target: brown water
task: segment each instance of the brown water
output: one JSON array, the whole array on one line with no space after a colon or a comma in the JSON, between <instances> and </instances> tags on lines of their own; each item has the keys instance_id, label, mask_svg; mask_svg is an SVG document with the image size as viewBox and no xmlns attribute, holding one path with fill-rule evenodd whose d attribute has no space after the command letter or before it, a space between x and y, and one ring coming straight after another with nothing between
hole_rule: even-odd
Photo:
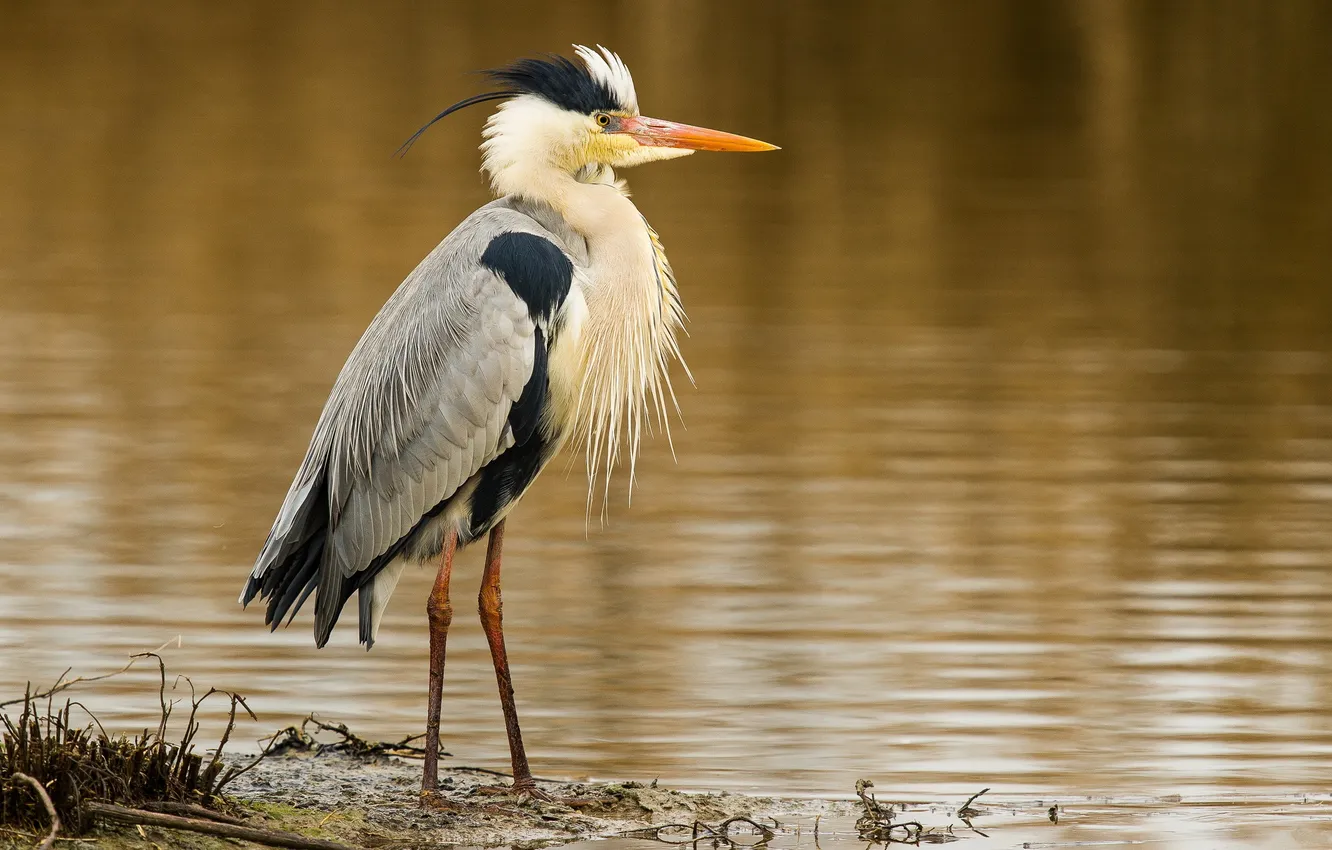
<instances>
[{"instance_id":1,"label":"brown water","mask_svg":"<svg viewBox=\"0 0 1332 850\"><path fill-rule=\"evenodd\" d=\"M698 385L681 393L686 428L648 447L631 510L618 489L606 525L585 522L582 472L550 471L511 518L505 576L507 627L528 748L540 772L786 792L847 792L861 775L892 792L1281 794L1325 787L1332 770L1332 178L1330 7L1320 4L863 3L835 13L813 5L582 2L469 9L341 4L6 6L0 26L0 686L115 668L126 655L183 635L169 663L198 683L241 689L263 717L250 737L316 710L372 736L405 736L423 726L427 573L405 577L373 654L356 648L354 628L316 652L306 617L272 636L234 602L341 362L374 311L416 261L487 194L476 169L480 109L441 123L401 162L388 155L426 117L481 85L463 72L577 40L613 45L634 68L645 112L768 138L785 149L766 156L703 155L630 174L638 201L669 246L692 321L684 348ZM463 762L503 767L507 756L487 653L477 624L462 617L449 642L445 742ZM118 727L142 725L156 708L147 673L104 683L91 698ZM479 569L469 551L455 586L463 600Z\"/></svg>"}]
</instances>

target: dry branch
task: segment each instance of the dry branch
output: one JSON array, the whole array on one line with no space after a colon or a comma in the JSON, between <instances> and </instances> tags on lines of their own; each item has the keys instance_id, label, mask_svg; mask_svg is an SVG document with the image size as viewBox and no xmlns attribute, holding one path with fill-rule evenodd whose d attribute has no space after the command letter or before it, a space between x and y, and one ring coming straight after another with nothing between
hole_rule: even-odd
<instances>
[{"instance_id":1,"label":"dry branch","mask_svg":"<svg viewBox=\"0 0 1332 850\"><path fill-rule=\"evenodd\" d=\"M983 795L992 790L987 787L973 795L957 810L956 816L964 821L968 820L969 818L985 814L984 810L972 808L971 804Z\"/></svg>"},{"instance_id":2,"label":"dry branch","mask_svg":"<svg viewBox=\"0 0 1332 850\"><path fill-rule=\"evenodd\" d=\"M244 767L226 766L222 760L223 749L231 737L239 710L256 719L241 696L213 688L199 696L186 676L175 680L190 684L189 714L182 737L177 741L166 740L168 719L179 700L168 698L166 668L157 653L139 653L121 670L100 676L65 680L68 670L54 686L36 692L29 686L17 717L0 712L0 823L35 828L48 823L76 837L89 827L85 804L92 801L131 807L148 805L181 806L174 811L198 816L221 801L221 790L226 783L262 760L264 753ZM136 736L110 736L86 706L67 699L63 706L51 706L52 695L77 683L105 679L124 672L142 658L152 658L158 663L158 723ZM230 699L226 730L210 758L195 751L201 704L219 694ZM81 728L71 721L71 711L76 704L92 721ZM26 776L41 795L40 802L32 797L22 782ZM212 820L229 821L225 816L211 815Z\"/></svg>"},{"instance_id":3,"label":"dry branch","mask_svg":"<svg viewBox=\"0 0 1332 850\"><path fill-rule=\"evenodd\" d=\"M381 756L390 756L412 759L423 759L426 751L412 742L424 737L424 734L413 735L396 742L380 742L368 741L353 733L345 724L324 722L311 713L297 726L286 727L267 739L266 751L273 754L284 754L290 752L336 753L348 755L354 758L373 758ZM321 732L330 732L340 736L340 740L328 743L320 741L314 736ZM437 754L443 758L452 755L442 749ZM509 776L495 771L495 775Z\"/></svg>"},{"instance_id":4,"label":"dry branch","mask_svg":"<svg viewBox=\"0 0 1332 850\"><path fill-rule=\"evenodd\" d=\"M864 813L856 822L856 827L861 840L885 844L899 844L940 843L957 839L949 833L927 833L923 825L916 821L895 822L891 804L885 805L878 802L871 789L875 786L871 780L861 779L856 782L855 790L864 808Z\"/></svg>"},{"instance_id":5,"label":"dry branch","mask_svg":"<svg viewBox=\"0 0 1332 850\"><path fill-rule=\"evenodd\" d=\"M297 850L353 850L346 845L331 841L303 836L298 834L153 812L96 802L87 802L83 807L89 814L108 820L131 824L151 826L202 833Z\"/></svg>"},{"instance_id":6,"label":"dry branch","mask_svg":"<svg viewBox=\"0 0 1332 850\"><path fill-rule=\"evenodd\" d=\"M244 820L209 809L202 806L192 804L175 802L148 802L139 807L144 811L205 819L235 825L244 825Z\"/></svg>"}]
</instances>

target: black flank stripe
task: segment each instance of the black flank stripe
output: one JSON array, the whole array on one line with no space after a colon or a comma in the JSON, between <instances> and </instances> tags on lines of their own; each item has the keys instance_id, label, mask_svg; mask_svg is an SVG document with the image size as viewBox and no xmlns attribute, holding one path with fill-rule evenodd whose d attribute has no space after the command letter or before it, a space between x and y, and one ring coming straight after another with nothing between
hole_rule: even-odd
<instances>
[{"instance_id":1,"label":"black flank stripe","mask_svg":"<svg viewBox=\"0 0 1332 850\"><path fill-rule=\"evenodd\" d=\"M527 489L548 459L548 440L539 425L547 400L549 384L546 344L542 330L538 327L535 334L534 364L531 375L518 400L511 409L508 420L515 439L514 445L482 469L471 503L470 534L474 539L491 526L498 515Z\"/></svg>"},{"instance_id":2,"label":"black flank stripe","mask_svg":"<svg viewBox=\"0 0 1332 850\"><path fill-rule=\"evenodd\" d=\"M548 392L547 351L542 328L536 327L534 339L534 360L531 375L518 400L511 408L508 420L516 445L520 446L526 443L536 431L545 405Z\"/></svg>"},{"instance_id":3,"label":"black flank stripe","mask_svg":"<svg viewBox=\"0 0 1332 850\"><path fill-rule=\"evenodd\" d=\"M546 459L546 441L538 429L526 443L512 447L482 469L481 476L473 495L470 523L472 540L477 537L493 524L494 520L510 503L524 492L542 468Z\"/></svg>"}]
</instances>

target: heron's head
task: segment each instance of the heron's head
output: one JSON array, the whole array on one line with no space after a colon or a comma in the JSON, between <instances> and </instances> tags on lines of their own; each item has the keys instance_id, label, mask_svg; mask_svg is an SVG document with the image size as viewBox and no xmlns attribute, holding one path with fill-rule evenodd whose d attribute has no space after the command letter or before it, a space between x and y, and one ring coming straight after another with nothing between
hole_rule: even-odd
<instances>
[{"instance_id":1,"label":"heron's head","mask_svg":"<svg viewBox=\"0 0 1332 850\"><path fill-rule=\"evenodd\" d=\"M621 168L684 156L697 151L773 151L776 146L740 135L641 116L632 74L619 56L604 48L575 47L577 62L561 56L523 59L487 73L503 90L474 96L452 106L434 121L462 107L489 100L504 100L486 124L483 165L502 194L509 192L518 176L552 168L572 174L597 165Z\"/></svg>"}]
</instances>

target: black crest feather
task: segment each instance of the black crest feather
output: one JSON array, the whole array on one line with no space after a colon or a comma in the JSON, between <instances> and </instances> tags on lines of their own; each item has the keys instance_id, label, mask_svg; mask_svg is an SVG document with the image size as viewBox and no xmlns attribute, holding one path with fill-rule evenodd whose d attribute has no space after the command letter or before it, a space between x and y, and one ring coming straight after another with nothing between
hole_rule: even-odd
<instances>
[{"instance_id":1,"label":"black crest feather","mask_svg":"<svg viewBox=\"0 0 1332 850\"><path fill-rule=\"evenodd\" d=\"M419 129L395 152L395 156L403 157L419 137L432 125L453 112L475 104L527 94L539 96L562 108L585 114L603 111L629 111L632 105L620 103L608 85L594 77L585 67L561 55L549 54L543 58L524 58L504 67L485 71L486 75L504 90L483 93L467 98L449 107Z\"/></svg>"},{"instance_id":2,"label":"black crest feather","mask_svg":"<svg viewBox=\"0 0 1332 850\"><path fill-rule=\"evenodd\" d=\"M484 102L512 97L522 93L517 91L499 91L479 94L465 99L447 108L420 128L398 148L394 155L399 158L403 157L424 132L436 122L454 112L472 105Z\"/></svg>"},{"instance_id":3,"label":"black crest feather","mask_svg":"<svg viewBox=\"0 0 1332 850\"><path fill-rule=\"evenodd\" d=\"M628 109L628 105L620 103L608 85L594 77L586 68L563 56L551 54L543 58L523 58L505 67L488 71L487 75L494 81L505 88L539 96L565 109L585 114L601 111L616 111Z\"/></svg>"}]
</instances>

